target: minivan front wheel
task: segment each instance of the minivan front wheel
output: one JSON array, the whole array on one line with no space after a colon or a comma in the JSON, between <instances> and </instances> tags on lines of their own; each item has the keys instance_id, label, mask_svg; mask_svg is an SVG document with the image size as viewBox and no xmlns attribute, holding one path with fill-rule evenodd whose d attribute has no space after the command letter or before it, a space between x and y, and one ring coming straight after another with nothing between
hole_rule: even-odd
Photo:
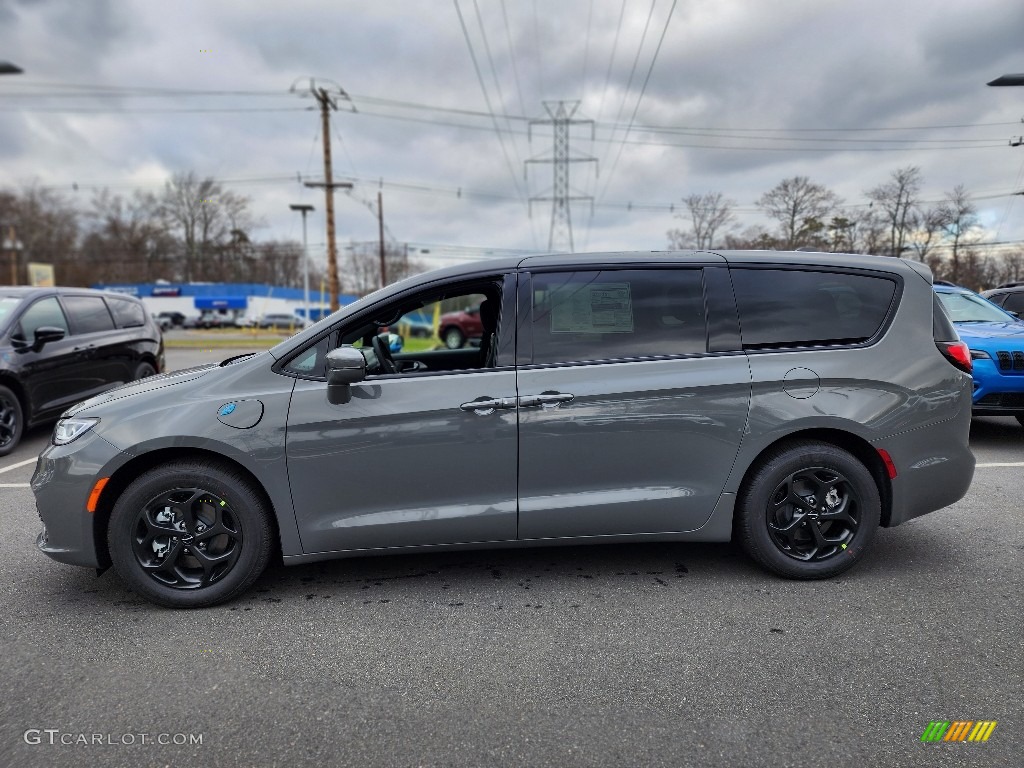
<instances>
[{"instance_id":1,"label":"minivan front wheel","mask_svg":"<svg viewBox=\"0 0 1024 768\"><path fill-rule=\"evenodd\" d=\"M8 455L19 444L24 428L24 422L23 413L17 396L7 387L0 386L0 456Z\"/></svg>"},{"instance_id":2,"label":"minivan front wheel","mask_svg":"<svg viewBox=\"0 0 1024 768\"><path fill-rule=\"evenodd\" d=\"M232 599L247 589L263 571L270 559L272 534L269 514L264 500L245 477L235 470L207 461L181 461L159 466L143 474L126 488L114 505L108 529L108 546L115 570L132 589L153 602L170 607L203 607Z\"/></svg>"},{"instance_id":3,"label":"minivan front wheel","mask_svg":"<svg viewBox=\"0 0 1024 768\"><path fill-rule=\"evenodd\" d=\"M737 506L737 535L740 544L753 559L769 570L788 578L813 579L835 576L853 566L871 544L880 520L881 507L878 489L869 470L852 454L831 444L814 441L800 441L781 446L764 457L751 474L741 492Z\"/></svg>"}]
</instances>

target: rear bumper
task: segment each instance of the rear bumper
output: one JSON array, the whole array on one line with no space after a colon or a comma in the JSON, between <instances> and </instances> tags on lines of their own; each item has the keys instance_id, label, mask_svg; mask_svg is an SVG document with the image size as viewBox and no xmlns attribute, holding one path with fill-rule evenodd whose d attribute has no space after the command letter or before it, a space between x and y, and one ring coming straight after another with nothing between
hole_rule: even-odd
<instances>
[{"instance_id":1,"label":"rear bumper","mask_svg":"<svg viewBox=\"0 0 1024 768\"><path fill-rule=\"evenodd\" d=\"M891 513L886 526L891 527L955 503L964 497L969 489L975 469L975 458L969 447L969 438L971 410L966 406L971 394L965 389L963 406L954 419L890 437L877 446L888 451L897 468L897 477L891 480L892 498Z\"/></svg>"}]
</instances>

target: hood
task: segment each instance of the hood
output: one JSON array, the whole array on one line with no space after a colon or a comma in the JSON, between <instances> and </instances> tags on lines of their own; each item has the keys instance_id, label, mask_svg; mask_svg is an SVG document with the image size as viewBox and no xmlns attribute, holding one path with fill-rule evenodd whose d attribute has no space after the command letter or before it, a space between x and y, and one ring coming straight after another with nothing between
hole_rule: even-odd
<instances>
[{"instance_id":1,"label":"hood","mask_svg":"<svg viewBox=\"0 0 1024 768\"><path fill-rule=\"evenodd\" d=\"M1017 339L1024 345L1024 322L958 322L954 324L959 334L964 341L968 341L972 339Z\"/></svg>"},{"instance_id":2,"label":"hood","mask_svg":"<svg viewBox=\"0 0 1024 768\"><path fill-rule=\"evenodd\" d=\"M123 385L107 391L74 405L62 414L62 418L72 416L85 409L107 402L172 386L197 379L220 367L220 363L211 363L205 365L158 375L150 377Z\"/></svg>"}]
</instances>

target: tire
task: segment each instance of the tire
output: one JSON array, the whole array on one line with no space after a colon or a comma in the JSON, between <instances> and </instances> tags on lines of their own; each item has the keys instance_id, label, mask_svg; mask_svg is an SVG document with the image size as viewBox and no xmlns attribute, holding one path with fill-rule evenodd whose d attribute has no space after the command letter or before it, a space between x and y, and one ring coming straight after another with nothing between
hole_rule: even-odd
<instances>
[{"instance_id":1,"label":"tire","mask_svg":"<svg viewBox=\"0 0 1024 768\"><path fill-rule=\"evenodd\" d=\"M22 408L16 395L8 388L0 385L0 457L9 454L19 443L24 431L24 420Z\"/></svg>"},{"instance_id":2,"label":"tire","mask_svg":"<svg viewBox=\"0 0 1024 768\"><path fill-rule=\"evenodd\" d=\"M108 526L108 546L115 571L130 588L152 602L174 608L204 607L233 599L245 591L259 577L271 557L272 528L266 503L241 472L207 460L176 461L145 472L128 486L115 503Z\"/></svg>"},{"instance_id":3,"label":"tire","mask_svg":"<svg viewBox=\"0 0 1024 768\"><path fill-rule=\"evenodd\" d=\"M465 343L465 335L456 327L449 327L443 331L442 336L445 346L449 349L457 349L462 347Z\"/></svg>"},{"instance_id":4,"label":"tire","mask_svg":"<svg viewBox=\"0 0 1024 768\"><path fill-rule=\"evenodd\" d=\"M871 545L880 522L881 506L878 488L869 470L850 453L831 444L814 441L800 441L785 444L767 453L754 468L740 492L737 504L736 532L739 544L761 566L781 576L796 579L820 579L835 576L853 566Z\"/></svg>"},{"instance_id":5,"label":"tire","mask_svg":"<svg viewBox=\"0 0 1024 768\"><path fill-rule=\"evenodd\" d=\"M148 362L142 362L137 366L133 379L135 381L155 375L157 370Z\"/></svg>"}]
</instances>

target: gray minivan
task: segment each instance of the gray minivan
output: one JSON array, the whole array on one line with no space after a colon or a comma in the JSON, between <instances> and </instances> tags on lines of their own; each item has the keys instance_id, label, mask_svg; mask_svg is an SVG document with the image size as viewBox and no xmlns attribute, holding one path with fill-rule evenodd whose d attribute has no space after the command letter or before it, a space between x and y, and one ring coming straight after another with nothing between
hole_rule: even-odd
<instances>
[{"instance_id":1,"label":"gray minivan","mask_svg":"<svg viewBox=\"0 0 1024 768\"><path fill-rule=\"evenodd\" d=\"M759 564L786 578L826 578L845 571L860 559L880 526L892 526L953 503L965 495L975 468L968 441L971 412L971 355L934 299L928 268L899 258L767 251L558 255L490 260L419 275L368 295L268 351L148 379L98 396L66 411L31 481L44 527L37 546L61 562L115 571L134 589L154 603L200 607L233 598L250 586L275 554L290 564L340 557L430 550L645 541L726 541L734 537ZM439 317L443 306L479 306L483 332L479 345L450 349L437 339L410 338L394 353L392 331L409 327L403 317Z\"/></svg>"}]
</instances>

